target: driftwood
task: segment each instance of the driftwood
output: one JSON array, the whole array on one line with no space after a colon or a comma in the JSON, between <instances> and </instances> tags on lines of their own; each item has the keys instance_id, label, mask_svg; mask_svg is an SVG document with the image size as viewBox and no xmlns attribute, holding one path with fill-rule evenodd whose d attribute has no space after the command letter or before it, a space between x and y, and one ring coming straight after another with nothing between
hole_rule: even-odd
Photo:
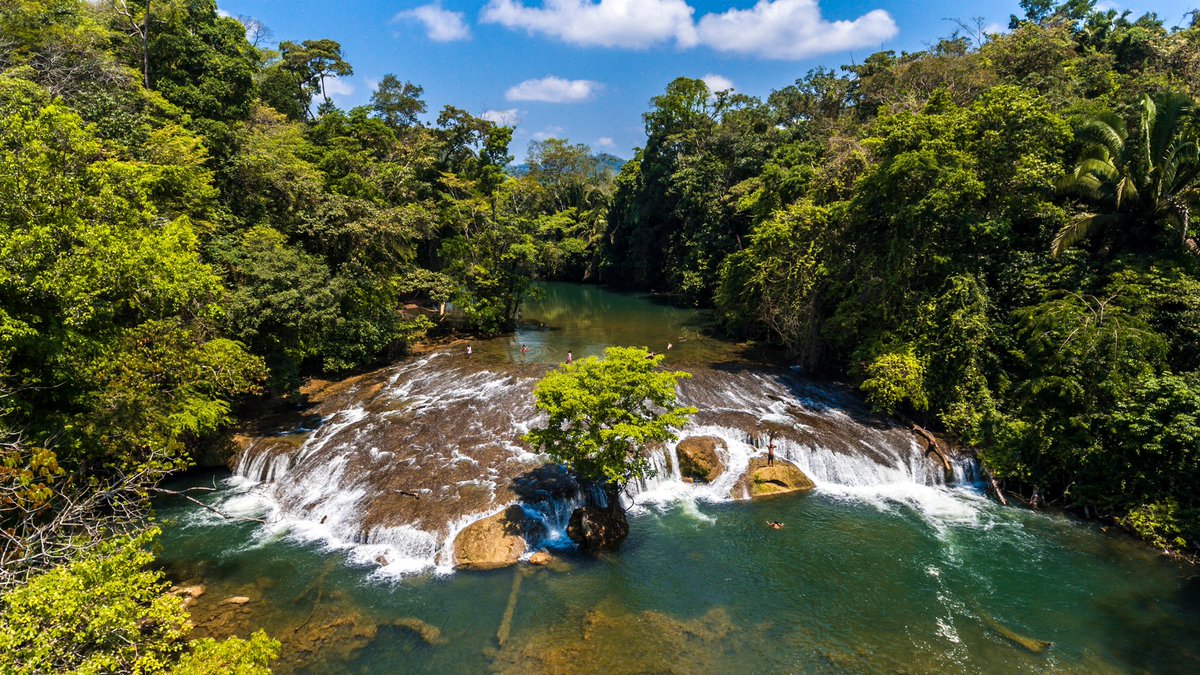
<instances>
[{"instance_id":1,"label":"driftwood","mask_svg":"<svg viewBox=\"0 0 1200 675\"><path fill-rule=\"evenodd\" d=\"M514 577L512 587L508 601L497 635L497 641L499 646L503 647L507 641L509 637L520 590L524 576L524 569L519 566L514 569Z\"/></svg>"},{"instance_id":2,"label":"driftwood","mask_svg":"<svg viewBox=\"0 0 1200 675\"><path fill-rule=\"evenodd\" d=\"M263 519L230 515L210 505L204 503L188 494L189 491L203 491L210 492L216 489L202 487L190 488L184 491L179 491L157 487L146 488L147 492L154 494L182 497L192 503L218 515L226 520L231 520L256 523L265 525L268 523Z\"/></svg>"},{"instance_id":3,"label":"driftwood","mask_svg":"<svg viewBox=\"0 0 1200 675\"><path fill-rule=\"evenodd\" d=\"M911 422L911 429L927 441L926 455L934 454L942 465L946 476L948 480L953 477L953 467L951 462L946 454L942 449L935 436L927 430L914 422Z\"/></svg>"},{"instance_id":4,"label":"driftwood","mask_svg":"<svg viewBox=\"0 0 1200 675\"><path fill-rule=\"evenodd\" d=\"M984 472L988 480L993 493L1001 504L1007 506L1008 503L993 474L985 468Z\"/></svg>"},{"instance_id":5,"label":"driftwood","mask_svg":"<svg viewBox=\"0 0 1200 675\"><path fill-rule=\"evenodd\" d=\"M1003 637L1033 653L1040 653L1053 646L1052 642L1042 640L1022 635L1012 630L1000 623L980 608L976 608L976 614L985 625Z\"/></svg>"}]
</instances>

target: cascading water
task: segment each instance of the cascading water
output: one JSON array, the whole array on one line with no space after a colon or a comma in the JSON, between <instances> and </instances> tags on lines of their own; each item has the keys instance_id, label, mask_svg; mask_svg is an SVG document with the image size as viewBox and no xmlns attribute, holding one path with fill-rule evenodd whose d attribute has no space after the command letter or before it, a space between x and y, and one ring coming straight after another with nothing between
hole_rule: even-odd
<instances>
[{"instance_id":1,"label":"cascading water","mask_svg":"<svg viewBox=\"0 0 1200 675\"><path fill-rule=\"evenodd\" d=\"M272 523L268 531L350 548L356 561L379 566L383 574L402 574L429 568L451 569L455 536L469 524L518 501L543 535L537 545L554 548L569 545L564 529L574 508L598 498L579 489L545 490L532 478L546 462L523 445L520 437L539 420L530 395L546 366L485 366L442 352L334 385L321 394L314 413L322 422L254 439L238 456L236 474L244 490L230 500L245 510L248 496L258 498L257 508ZM718 438L722 471L710 482L688 482L681 474L676 441L655 450L651 457L658 475L629 489L626 505L636 509L651 505L724 501L747 497L734 488L754 457L765 456L768 438L776 445L778 458L794 463L823 490L853 498L915 504L947 499L942 468L926 456L910 431L876 418L840 390L803 381L786 372L749 368L689 368L694 378L681 383L680 400L700 411L679 436ZM969 480L971 466L955 464L956 479Z\"/></svg>"}]
</instances>

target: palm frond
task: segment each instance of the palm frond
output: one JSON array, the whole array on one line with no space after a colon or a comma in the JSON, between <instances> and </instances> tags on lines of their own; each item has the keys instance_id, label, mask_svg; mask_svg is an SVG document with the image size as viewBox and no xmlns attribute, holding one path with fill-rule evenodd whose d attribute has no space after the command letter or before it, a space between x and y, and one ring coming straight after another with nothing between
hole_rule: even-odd
<instances>
[{"instance_id":1,"label":"palm frond","mask_svg":"<svg viewBox=\"0 0 1200 675\"><path fill-rule=\"evenodd\" d=\"M1089 174L1083 175L1065 174L1057 181L1056 188L1060 194L1074 194L1087 199L1097 201L1103 198L1101 190L1104 183L1093 175Z\"/></svg>"},{"instance_id":2,"label":"palm frond","mask_svg":"<svg viewBox=\"0 0 1200 675\"><path fill-rule=\"evenodd\" d=\"M1082 160L1076 165L1075 172L1082 175L1091 174L1096 176L1097 178L1111 180L1115 178L1119 175L1119 170L1111 161L1087 158Z\"/></svg>"},{"instance_id":3,"label":"palm frond","mask_svg":"<svg viewBox=\"0 0 1200 675\"><path fill-rule=\"evenodd\" d=\"M1169 92L1159 95L1154 102L1154 116L1148 120L1151 128L1147 150L1153 162L1164 161L1170 152L1175 141L1182 135L1186 118L1190 113L1194 104L1186 94Z\"/></svg>"},{"instance_id":4,"label":"palm frond","mask_svg":"<svg viewBox=\"0 0 1200 675\"><path fill-rule=\"evenodd\" d=\"M1116 220L1116 216L1112 214L1103 214L1083 213L1076 216L1056 234L1051 247L1052 256L1057 258L1063 251L1073 246L1084 239L1095 229L1103 226Z\"/></svg>"},{"instance_id":5,"label":"palm frond","mask_svg":"<svg viewBox=\"0 0 1200 675\"><path fill-rule=\"evenodd\" d=\"M1079 136L1085 140L1090 141L1089 145L1103 148L1111 155L1119 154L1125 143L1126 137L1125 122L1117 115L1109 111L1105 111L1088 120L1081 126Z\"/></svg>"}]
</instances>

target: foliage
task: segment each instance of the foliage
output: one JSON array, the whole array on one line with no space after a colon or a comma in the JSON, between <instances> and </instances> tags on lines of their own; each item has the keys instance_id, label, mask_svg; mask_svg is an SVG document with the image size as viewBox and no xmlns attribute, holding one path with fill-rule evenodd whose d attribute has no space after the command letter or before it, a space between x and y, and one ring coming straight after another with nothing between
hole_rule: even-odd
<instances>
[{"instance_id":1,"label":"foliage","mask_svg":"<svg viewBox=\"0 0 1200 675\"><path fill-rule=\"evenodd\" d=\"M218 641L208 637L189 642L190 651L182 656L170 670L171 675L224 675L228 673L239 675L269 675L271 671L269 665L280 653L279 643L260 630L252 634L248 640L233 638Z\"/></svg>"},{"instance_id":2,"label":"foliage","mask_svg":"<svg viewBox=\"0 0 1200 675\"><path fill-rule=\"evenodd\" d=\"M260 632L247 642L234 637L219 643L211 640L189 643L185 639L191 627L180 598L165 594L166 584L161 573L148 569L153 557L146 549L158 532L152 528L135 537L111 539L67 565L50 570L4 596L0 620L0 667L12 673L93 673L116 672L160 673L170 670L178 659L178 672L267 672L267 664L278 655L278 644Z\"/></svg>"},{"instance_id":3,"label":"foliage","mask_svg":"<svg viewBox=\"0 0 1200 675\"><path fill-rule=\"evenodd\" d=\"M644 348L614 347L606 349L604 358L590 357L560 366L540 381L534 389L536 408L549 416L545 427L532 430L524 437L527 442L573 470L583 479L604 484L611 501L628 481L644 479L652 475L653 469L644 450L650 444L664 442L672 438L672 429L683 426L696 409L675 406L677 381L691 376L683 372L658 370L664 356L651 354Z\"/></svg>"},{"instance_id":4,"label":"foliage","mask_svg":"<svg viewBox=\"0 0 1200 675\"><path fill-rule=\"evenodd\" d=\"M1191 211L1200 207L1200 145L1191 119L1196 105L1186 94L1170 93L1153 98L1142 95L1133 134L1125 127L1125 122L1113 113L1103 114L1086 121L1081 131L1091 138L1074 169L1059 182L1061 187L1101 206L1096 212L1081 212L1057 233L1051 249L1056 256L1102 227L1108 231L1109 240L1124 248L1139 248L1163 238L1161 224L1169 225L1183 245L1198 256L1200 249L1190 231Z\"/></svg>"},{"instance_id":5,"label":"foliage","mask_svg":"<svg viewBox=\"0 0 1200 675\"><path fill-rule=\"evenodd\" d=\"M917 53L876 53L839 73L821 68L761 99L712 95L699 80L673 81L645 113L647 143L618 175L603 243L601 275L610 281L715 306L722 328L731 334L779 342L804 369L849 378L880 410L913 414L979 448L984 465L1010 490L1031 491L1070 508L1119 520L1161 546L1188 547L1200 541L1195 500L1179 488L1193 477L1190 437L1188 378L1200 365L1197 303L1200 262L1192 221L1200 202L1200 126L1195 101L1200 92L1200 22L1169 29L1155 16L1097 10L1091 0L1028 0L1005 35L966 26Z\"/></svg>"},{"instance_id":6,"label":"foliage","mask_svg":"<svg viewBox=\"0 0 1200 675\"><path fill-rule=\"evenodd\" d=\"M929 406L924 391L924 367L910 349L883 354L873 360L866 368L864 373L866 377L860 386L870 404L878 410L889 413L896 413L906 404L916 410L924 410Z\"/></svg>"}]
</instances>

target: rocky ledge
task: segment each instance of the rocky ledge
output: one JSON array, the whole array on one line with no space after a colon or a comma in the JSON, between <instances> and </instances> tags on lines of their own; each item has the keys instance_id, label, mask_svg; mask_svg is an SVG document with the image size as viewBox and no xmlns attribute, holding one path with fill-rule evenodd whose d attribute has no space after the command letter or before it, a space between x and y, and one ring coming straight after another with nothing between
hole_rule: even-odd
<instances>
[{"instance_id":1,"label":"rocky ledge","mask_svg":"<svg viewBox=\"0 0 1200 675\"><path fill-rule=\"evenodd\" d=\"M785 460L777 459L769 467L765 458L756 458L751 460L746 472L730 492L733 499L750 499L780 494L807 491L815 488L814 482L793 464Z\"/></svg>"}]
</instances>

